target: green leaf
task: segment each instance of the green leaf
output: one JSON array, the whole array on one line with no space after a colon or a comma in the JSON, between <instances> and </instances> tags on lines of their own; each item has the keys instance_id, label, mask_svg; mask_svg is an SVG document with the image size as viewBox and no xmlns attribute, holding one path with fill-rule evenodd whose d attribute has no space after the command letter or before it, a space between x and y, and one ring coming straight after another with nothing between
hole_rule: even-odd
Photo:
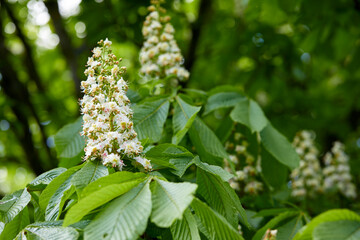
<instances>
[{"instance_id":1,"label":"green leaf","mask_svg":"<svg viewBox=\"0 0 360 240\"><path fill-rule=\"evenodd\" d=\"M338 221L328 222L324 222L318 225L314 230L312 235L314 240L356 240L360 239L360 221L342 220Z\"/></svg>"},{"instance_id":2,"label":"green leaf","mask_svg":"<svg viewBox=\"0 0 360 240\"><path fill-rule=\"evenodd\" d=\"M276 240L284 240L293 239L294 236L299 230L303 225L303 216L304 215L300 214L294 218L287 220L286 221L282 226L277 227L278 232L277 230Z\"/></svg>"},{"instance_id":3,"label":"green leaf","mask_svg":"<svg viewBox=\"0 0 360 240\"><path fill-rule=\"evenodd\" d=\"M180 183L176 183L168 182L155 178L155 181L151 184L152 200L152 208L151 221L155 223L157 226L165 228L170 227L176 219L181 219L184 211L189 205L192 201L194 197L193 194L195 193L197 186L194 184L186 182Z\"/></svg>"},{"instance_id":4,"label":"green leaf","mask_svg":"<svg viewBox=\"0 0 360 240\"><path fill-rule=\"evenodd\" d=\"M220 141L214 133L200 118L196 117L189 131L190 137L191 140L199 154L202 160L207 162L211 164L221 164L224 158L228 158L228 155L224 147ZM217 160L210 160L211 156L213 158L217 158Z\"/></svg>"},{"instance_id":5,"label":"green leaf","mask_svg":"<svg viewBox=\"0 0 360 240\"><path fill-rule=\"evenodd\" d=\"M39 200L39 204L41 209L45 214L45 218L46 220L50 219L54 220L60 215L62 206L67 198L72 192L75 188L71 188L71 180L75 172L79 170L83 166L81 165L69 169L65 172L61 174L52 181L48 185L41 194Z\"/></svg>"},{"instance_id":6,"label":"green leaf","mask_svg":"<svg viewBox=\"0 0 360 240\"><path fill-rule=\"evenodd\" d=\"M254 101L250 99L244 98L237 103L235 107L230 114L231 118L236 122L240 123L246 126L253 132L258 132L262 130L268 123L268 121L259 105Z\"/></svg>"},{"instance_id":7,"label":"green leaf","mask_svg":"<svg viewBox=\"0 0 360 240\"><path fill-rule=\"evenodd\" d=\"M154 169L158 169L164 167L168 167L173 169L172 172L177 175L181 177L184 173L189 164L193 158L193 154L189 152L186 148L179 146L171 144L161 144L152 148L146 153L146 157L151 160Z\"/></svg>"},{"instance_id":8,"label":"green leaf","mask_svg":"<svg viewBox=\"0 0 360 240\"><path fill-rule=\"evenodd\" d=\"M42 190L55 178L67 170L66 168L59 167L43 173L34 179L31 183L27 185L28 190L31 191L38 191Z\"/></svg>"},{"instance_id":9,"label":"green leaf","mask_svg":"<svg viewBox=\"0 0 360 240\"><path fill-rule=\"evenodd\" d=\"M6 195L0 202L0 217L1 215L0 221L4 222L5 224L10 222L27 206L31 199L31 194L27 191L26 187L24 190L20 190L10 195Z\"/></svg>"},{"instance_id":10,"label":"green leaf","mask_svg":"<svg viewBox=\"0 0 360 240\"><path fill-rule=\"evenodd\" d=\"M70 177L79 169L83 166L77 166L72 168L71 168L61 174L51 181L41 194L40 196L39 203L40 207L42 210L44 212L50 200L50 199L62 184Z\"/></svg>"},{"instance_id":11,"label":"green leaf","mask_svg":"<svg viewBox=\"0 0 360 240\"><path fill-rule=\"evenodd\" d=\"M298 155L295 151L290 142L269 123L260 133L261 139L262 144L269 153L277 160L281 163L287 166L291 169L295 169L299 164L300 160Z\"/></svg>"},{"instance_id":12,"label":"green leaf","mask_svg":"<svg viewBox=\"0 0 360 240\"><path fill-rule=\"evenodd\" d=\"M120 172L116 172L107 176L100 178L86 186L83 190L80 196L83 198L101 189L111 185L123 183L133 181L142 181L147 175L143 173L137 172L139 173L135 173L124 171Z\"/></svg>"},{"instance_id":13,"label":"green leaf","mask_svg":"<svg viewBox=\"0 0 360 240\"><path fill-rule=\"evenodd\" d=\"M223 216L219 214L195 197L191 205L195 212L195 215L203 228L205 229L210 239L220 239L243 240L242 236L240 235L238 231L233 228L226 220Z\"/></svg>"},{"instance_id":14,"label":"green leaf","mask_svg":"<svg viewBox=\"0 0 360 240\"><path fill-rule=\"evenodd\" d=\"M0 222L0 236L3 230L4 230L5 224L6 223Z\"/></svg>"},{"instance_id":15,"label":"green leaf","mask_svg":"<svg viewBox=\"0 0 360 240\"><path fill-rule=\"evenodd\" d=\"M224 216L233 227L237 227L238 219L238 212L240 215L243 223L248 227L250 227L247 218L245 210L244 210L238 197L235 192L230 186L227 181L225 182L217 176L209 173L203 170L198 168L197 171L197 180L198 188L197 192L208 202L211 207Z\"/></svg>"},{"instance_id":16,"label":"green leaf","mask_svg":"<svg viewBox=\"0 0 360 240\"><path fill-rule=\"evenodd\" d=\"M81 199L72 207L70 209L65 216L64 222L64 226L67 226L76 222L80 221L82 218L93 210L103 205L117 197L127 192L139 184L145 178L134 178L125 181L122 183L118 183L105 186L102 187L97 190L93 191L85 196L85 197Z\"/></svg>"},{"instance_id":17,"label":"green leaf","mask_svg":"<svg viewBox=\"0 0 360 240\"><path fill-rule=\"evenodd\" d=\"M209 97L205 106L205 110L203 114L204 115L206 115L213 111L217 109L231 107L235 106L240 100L245 99L245 96L241 95L240 93L234 92L221 92L213 95Z\"/></svg>"},{"instance_id":18,"label":"green leaf","mask_svg":"<svg viewBox=\"0 0 360 240\"><path fill-rule=\"evenodd\" d=\"M31 199L31 203L33 207L34 213L33 217L35 222L43 221L45 220L39 204L39 196L34 192L30 192L32 198Z\"/></svg>"},{"instance_id":19,"label":"green leaf","mask_svg":"<svg viewBox=\"0 0 360 240\"><path fill-rule=\"evenodd\" d=\"M66 125L57 132L54 138L55 142L55 148L57 152L59 158L71 158L76 156L84 149L85 145L85 138L79 134L82 130L82 119L80 116L74 123L68 124Z\"/></svg>"},{"instance_id":20,"label":"green leaf","mask_svg":"<svg viewBox=\"0 0 360 240\"><path fill-rule=\"evenodd\" d=\"M199 107L193 106L184 101L181 97L181 95L179 95L175 97L176 102L175 103L173 121L173 129L174 135L172 139L172 143L174 144L178 144L182 139L185 135L191 126L198 112L200 111L201 107Z\"/></svg>"},{"instance_id":21,"label":"green leaf","mask_svg":"<svg viewBox=\"0 0 360 240\"><path fill-rule=\"evenodd\" d=\"M147 99L147 101L140 104L138 104L133 107L134 113L133 121L135 130L137 132L139 140L149 138L152 142L156 142L160 140L163 130L164 125L168 114L170 104L168 98L154 98L152 99Z\"/></svg>"},{"instance_id":22,"label":"green leaf","mask_svg":"<svg viewBox=\"0 0 360 240\"><path fill-rule=\"evenodd\" d=\"M272 188L277 189L281 189L281 188L286 182L288 178L288 170L287 166L284 165L278 161L265 149L264 148L261 152L261 169L262 169L261 173L263 176L267 184L269 184Z\"/></svg>"},{"instance_id":23,"label":"green leaf","mask_svg":"<svg viewBox=\"0 0 360 240\"><path fill-rule=\"evenodd\" d=\"M47 239L56 240L64 240L62 239L71 240L76 240L79 238L79 234L75 229L71 227L67 227L57 226L51 222L47 224L49 222L43 222L39 223L36 223L28 225L25 229L20 232L16 239L25 239L44 240L49 240ZM26 236L26 238L23 238L23 236Z\"/></svg>"},{"instance_id":24,"label":"green leaf","mask_svg":"<svg viewBox=\"0 0 360 240\"><path fill-rule=\"evenodd\" d=\"M273 209L265 209L258 212L252 216L252 218L263 217L265 217L277 215L286 211L293 210L290 208L275 208Z\"/></svg>"},{"instance_id":25,"label":"green leaf","mask_svg":"<svg viewBox=\"0 0 360 240\"><path fill-rule=\"evenodd\" d=\"M84 235L84 239L99 239L136 240L145 231L152 207L151 198L151 194L149 186L149 181L146 181L122 196L116 199L106 206L89 225L85 228Z\"/></svg>"},{"instance_id":26,"label":"green leaf","mask_svg":"<svg viewBox=\"0 0 360 240\"><path fill-rule=\"evenodd\" d=\"M108 175L109 173L107 167L104 166L101 162L96 160L97 161L91 161L87 162L78 172L77 171L71 181L72 185L73 185L78 189L82 190L85 187L90 183L100 178Z\"/></svg>"},{"instance_id":27,"label":"green leaf","mask_svg":"<svg viewBox=\"0 0 360 240\"><path fill-rule=\"evenodd\" d=\"M25 208L18 214L17 214L15 218L8 223L3 226L3 230L1 231L0 232L0 240L6 240L13 239L19 232L22 229L28 224L29 224L29 215L28 210L29 209Z\"/></svg>"},{"instance_id":28,"label":"green leaf","mask_svg":"<svg viewBox=\"0 0 360 240\"><path fill-rule=\"evenodd\" d=\"M71 183L72 178L74 174L70 177L61 185L50 199L45 211L45 220L47 221L51 221L58 220L62 212L62 210L66 200L75 192L75 188Z\"/></svg>"},{"instance_id":29,"label":"green leaf","mask_svg":"<svg viewBox=\"0 0 360 240\"><path fill-rule=\"evenodd\" d=\"M194 216L192 214L189 209L184 210L183 218L180 220L176 220L170 229L172 234L173 240L201 240L198 230Z\"/></svg>"},{"instance_id":30,"label":"green leaf","mask_svg":"<svg viewBox=\"0 0 360 240\"><path fill-rule=\"evenodd\" d=\"M211 165L208 164L200 161L200 158L197 156L192 160L195 165L203 170L219 177L224 181L226 182L233 177L235 176L232 174L220 167L219 166Z\"/></svg>"},{"instance_id":31,"label":"green leaf","mask_svg":"<svg viewBox=\"0 0 360 240\"><path fill-rule=\"evenodd\" d=\"M252 239L253 240L261 240L265 233L267 229L275 229L278 225L280 223L285 220L290 219L300 214L300 212L298 211L288 211L280 214L272 219L267 223L260 229L258 230Z\"/></svg>"},{"instance_id":32,"label":"green leaf","mask_svg":"<svg viewBox=\"0 0 360 240\"><path fill-rule=\"evenodd\" d=\"M356 221L360 221L360 216L354 212L351 211L346 209L334 209L325 212L312 219L312 221L305 226L295 235L294 240L313 240L312 235L315 228L322 223L327 222L337 221L344 220Z\"/></svg>"}]
</instances>

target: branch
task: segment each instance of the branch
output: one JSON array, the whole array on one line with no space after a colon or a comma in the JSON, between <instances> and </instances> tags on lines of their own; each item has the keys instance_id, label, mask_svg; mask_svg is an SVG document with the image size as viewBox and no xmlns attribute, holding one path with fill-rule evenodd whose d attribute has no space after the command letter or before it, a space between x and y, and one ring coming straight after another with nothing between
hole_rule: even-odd
<instances>
[{"instance_id":1,"label":"branch","mask_svg":"<svg viewBox=\"0 0 360 240\"><path fill-rule=\"evenodd\" d=\"M43 93L44 91L44 87L42 86L41 79L35 65L33 58L32 50L26 39L26 38L22 31L18 20L13 13L8 3L5 2L5 0L0 0L1 5L5 8L9 17L14 24L16 28L16 31L17 35L23 44L25 49L25 59L24 63L27 68L30 78L33 79L39 91Z\"/></svg>"},{"instance_id":2,"label":"branch","mask_svg":"<svg viewBox=\"0 0 360 240\"><path fill-rule=\"evenodd\" d=\"M355 9L358 11L360 11L360 4L359 0L354 0Z\"/></svg>"},{"instance_id":3,"label":"branch","mask_svg":"<svg viewBox=\"0 0 360 240\"><path fill-rule=\"evenodd\" d=\"M193 66L196 59L196 53L197 47L199 43L199 39L201 34L201 30L203 26L207 21L208 23L208 18L210 17L213 10L212 9L212 1L210 0L201 0L199 10L197 21L192 24L192 38L189 47L187 55L185 61L185 66L187 70L191 72L191 70Z\"/></svg>"},{"instance_id":4,"label":"branch","mask_svg":"<svg viewBox=\"0 0 360 240\"><path fill-rule=\"evenodd\" d=\"M56 32L59 37L60 41L60 47L63 54L64 55L71 72L73 80L75 84L77 98L81 98L81 94L80 87L81 79L78 74L77 70L78 68L78 61L76 53L75 55L75 50L72 45L71 39L63 24L61 16L59 12L59 8L58 4L56 0L50 0L44 2L48 10L53 24Z\"/></svg>"},{"instance_id":5,"label":"branch","mask_svg":"<svg viewBox=\"0 0 360 240\"><path fill-rule=\"evenodd\" d=\"M46 143L47 138L34 107L31 103L29 93L25 85L20 81L14 68L9 64L11 61L10 56L11 54L5 45L5 38L2 31L3 27L2 20L0 17L0 29L1 27L0 36L0 71L2 75L2 79L0 83L6 96L11 99L11 103L10 107L20 123L21 123L22 129L13 129L16 135L25 152L25 155L31 167L36 174L40 174L44 171L38 152L34 145L32 134L29 130L29 124L27 114L30 111L39 126L45 148L49 158L49 160L52 160L52 155Z\"/></svg>"}]
</instances>

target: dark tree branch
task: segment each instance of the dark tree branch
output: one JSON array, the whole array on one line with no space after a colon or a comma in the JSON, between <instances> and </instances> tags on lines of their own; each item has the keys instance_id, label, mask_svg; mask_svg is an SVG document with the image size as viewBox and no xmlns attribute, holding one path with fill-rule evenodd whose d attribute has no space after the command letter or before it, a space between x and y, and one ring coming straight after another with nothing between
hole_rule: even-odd
<instances>
[{"instance_id":1,"label":"dark tree branch","mask_svg":"<svg viewBox=\"0 0 360 240\"><path fill-rule=\"evenodd\" d=\"M0 71L2 75L2 78L0 82L4 92L11 100L11 108L20 123L22 127L19 129L14 129L14 132L23 148L25 152L25 156L27 159L30 166L36 174L41 174L44 170L42 166L37 149L35 147L32 139L32 135L29 129L29 124L26 113L27 115L28 110L24 105L30 105L30 101L29 94L26 88L19 80L16 72L9 63L10 63L10 53L5 45L5 39L2 30L3 25L0 17L0 29L1 27L0 36Z\"/></svg>"},{"instance_id":2,"label":"dark tree branch","mask_svg":"<svg viewBox=\"0 0 360 240\"><path fill-rule=\"evenodd\" d=\"M45 91L43 86L42 85L40 76L36 68L34 63L32 50L30 46L27 41L27 40L20 27L21 24L20 24L18 20L13 13L8 3L5 2L5 0L0 0L1 5L5 8L9 17L14 24L16 28L16 31L17 35L23 44L23 45L25 49L25 59L24 63L28 71L29 75L29 76L35 83L39 91L43 93Z\"/></svg>"},{"instance_id":3,"label":"dark tree branch","mask_svg":"<svg viewBox=\"0 0 360 240\"><path fill-rule=\"evenodd\" d=\"M198 17L196 21L192 24L192 37L187 54L186 58L185 59L185 66L188 71L191 71L196 59L196 51L198 46L202 28L209 19L210 16L213 11L212 8L212 1L210 0L201 0L199 10Z\"/></svg>"},{"instance_id":4,"label":"dark tree branch","mask_svg":"<svg viewBox=\"0 0 360 240\"><path fill-rule=\"evenodd\" d=\"M50 0L44 2L48 10L53 24L56 32L59 37L60 41L60 47L63 54L64 55L71 72L73 80L75 84L77 98L81 98L81 94L80 87L81 79L78 74L78 59L73 46L69 35L64 26L59 10L58 4L56 0Z\"/></svg>"},{"instance_id":5,"label":"dark tree branch","mask_svg":"<svg viewBox=\"0 0 360 240\"><path fill-rule=\"evenodd\" d=\"M354 0L355 9L358 11L360 11L360 4L359 0Z\"/></svg>"}]
</instances>

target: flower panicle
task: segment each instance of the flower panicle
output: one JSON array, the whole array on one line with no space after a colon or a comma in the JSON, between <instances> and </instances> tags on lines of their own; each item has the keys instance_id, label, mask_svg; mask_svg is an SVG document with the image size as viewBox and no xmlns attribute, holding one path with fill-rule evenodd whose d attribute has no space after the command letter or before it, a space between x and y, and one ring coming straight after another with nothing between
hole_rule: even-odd
<instances>
[{"instance_id":1,"label":"flower panicle","mask_svg":"<svg viewBox=\"0 0 360 240\"><path fill-rule=\"evenodd\" d=\"M112 42L107 39L98 42L98 46L92 50L92 56L88 58L87 67L84 73L87 78L87 80L81 82L81 86L84 96L80 101L81 109L83 116L83 128L82 135L86 136L87 140L84 159L86 161L91 161L97 159L101 159L103 164L109 166L116 167L121 170L125 165L123 160L129 160L137 165L141 165L146 170L150 170L151 166L150 161L143 156L143 148L133 127L132 117L133 113L130 107L130 101L126 95L128 88L127 84L123 77L127 67L120 66L121 58L117 58L111 51Z\"/></svg>"},{"instance_id":2,"label":"flower panicle","mask_svg":"<svg viewBox=\"0 0 360 240\"><path fill-rule=\"evenodd\" d=\"M292 187L292 191L291 195L295 198L300 199L307 197L313 198L319 193L323 192L322 182L323 180L320 163L318 156L318 150L314 142L314 134L310 131L304 130L297 133L293 141L293 145L300 158L300 166L292 171L291 176Z\"/></svg>"},{"instance_id":3,"label":"flower panicle","mask_svg":"<svg viewBox=\"0 0 360 240\"><path fill-rule=\"evenodd\" d=\"M260 159L256 160L252 154L248 151L248 147L249 143L245 140L243 135L239 132L235 132L233 141L226 142L225 147L227 151L232 152L229 156L230 161L234 164L236 169L235 176L231 179L229 181L230 186L234 189L238 191L242 191L246 194L253 195L259 195L264 189L263 183L258 180L260 175L261 170L260 165ZM225 163L225 170L232 172L228 160L224 159Z\"/></svg>"},{"instance_id":4,"label":"flower panicle","mask_svg":"<svg viewBox=\"0 0 360 240\"><path fill-rule=\"evenodd\" d=\"M152 1L152 5L148 7L149 13L145 20L142 31L145 41L140 52L140 60L141 66L140 73L148 79L158 78L163 79L170 77L176 80L184 81L189 78L189 72L182 66L184 59L174 37L175 30L170 21L170 17L163 14L167 11L160 6L162 1Z\"/></svg>"},{"instance_id":5,"label":"flower panicle","mask_svg":"<svg viewBox=\"0 0 360 240\"><path fill-rule=\"evenodd\" d=\"M341 142L335 141L331 150L331 151L326 153L324 157L324 162L325 166L323 170L324 178L324 185L325 191L332 192L336 192L338 191L348 198L356 198L357 194L355 185L352 181L352 177L350 173L349 158L345 151L345 146Z\"/></svg>"}]
</instances>

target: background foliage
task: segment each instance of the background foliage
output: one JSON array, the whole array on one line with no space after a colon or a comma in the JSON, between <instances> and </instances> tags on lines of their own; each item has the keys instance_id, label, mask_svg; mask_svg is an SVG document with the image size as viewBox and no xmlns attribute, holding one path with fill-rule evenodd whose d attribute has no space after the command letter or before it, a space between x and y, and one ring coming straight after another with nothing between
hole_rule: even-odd
<instances>
[{"instance_id":1,"label":"background foliage","mask_svg":"<svg viewBox=\"0 0 360 240\"><path fill-rule=\"evenodd\" d=\"M360 4L357 0L323 1L295 0L291 1L279 0L169 0L164 5L172 19L176 32L176 38L185 58L185 66L191 73L189 81L183 86L207 91L219 85L231 85L233 89L244 92L258 103L273 126L291 140L300 129L310 129L316 132L319 151L324 154L336 139L345 143L350 157L351 170L357 185L360 181L360 130L359 126L360 118L360 69L358 65L360 57ZM75 122L79 115L78 99L81 95L79 86L82 79L85 62L96 42L107 37L112 40L115 54L124 58L124 63L128 69L127 76L131 89L138 90L139 69L138 54L143 41L141 29L147 11L148 1L71 1L1 0L0 15L0 175L0 194L4 195L22 187L37 175L58 166L68 167L67 162L74 156L63 151L68 144L64 138L61 151L64 155L56 156L54 135L61 127L70 122L74 122L73 129L80 128L79 122ZM205 122L213 129L218 129L223 122L218 120L227 114L210 105L203 114ZM246 122L234 112L230 114L232 119L271 137L272 128L265 127L266 121ZM289 219L300 219L301 226L307 219L302 212L286 212L277 216L280 222ZM193 118L193 128L201 129L203 122ZM187 103L178 95L175 99L178 105ZM189 129L190 138L199 138L193 130ZM195 114L199 110L194 107L188 110ZM74 139L80 147L82 139ZM359 209L355 200L351 207ZM201 94L195 94L201 103ZM348 202L343 202L342 207L348 206ZM173 144L181 140L174 138ZM216 114L206 114L214 110Z\"/></svg>"}]
</instances>

